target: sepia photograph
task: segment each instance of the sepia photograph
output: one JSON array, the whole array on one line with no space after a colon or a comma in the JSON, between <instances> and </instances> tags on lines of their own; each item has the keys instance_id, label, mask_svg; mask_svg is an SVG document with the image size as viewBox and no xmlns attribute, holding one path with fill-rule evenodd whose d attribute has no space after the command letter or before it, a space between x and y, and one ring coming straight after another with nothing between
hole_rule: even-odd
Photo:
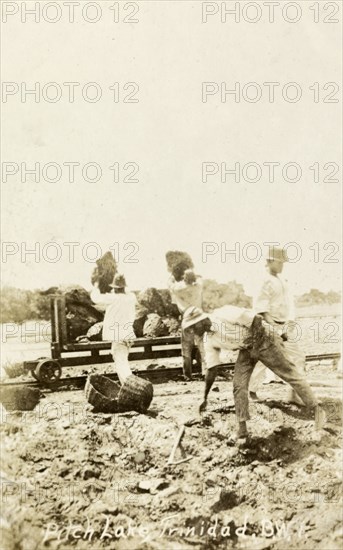
<instances>
[{"instance_id":1,"label":"sepia photograph","mask_svg":"<svg viewBox=\"0 0 343 550\"><path fill-rule=\"evenodd\" d=\"M343 0L213 0L1 0L1 161L0 550L343 550L342 434L342 120Z\"/></svg>"}]
</instances>

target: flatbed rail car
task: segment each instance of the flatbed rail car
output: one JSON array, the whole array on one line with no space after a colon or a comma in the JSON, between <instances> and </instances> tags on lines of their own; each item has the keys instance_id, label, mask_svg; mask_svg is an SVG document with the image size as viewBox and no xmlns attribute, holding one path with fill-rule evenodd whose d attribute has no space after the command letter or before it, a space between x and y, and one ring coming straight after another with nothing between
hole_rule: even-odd
<instances>
[{"instance_id":1,"label":"flatbed rail car","mask_svg":"<svg viewBox=\"0 0 343 550\"><path fill-rule=\"evenodd\" d=\"M111 346L111 341L68 342L68 337L65 298L59 295L51 296L51 357L45 357L32 361L24 361L24 369L30 372L37 381L48 384L53 383L60 379L63 367L78 366L114 362L110 352ZM177 357L181 355L181 339L178 335L154 338L137 338L133 341L131 351L129 355L129 360L134 361L138 360ZM108 350L109 353L100 353Z\"/></svg>"},{"instance_id":2,"label":"flatbed rail car","mask_svg":"<svg viewBox=\"0 0 343 550\"><path fill-rule=\"evenodd\" d=\"M111 341L68 342L67 322L64 296L51 296L51 357L46 357L24 362L24 368L27 372L31 372L32 376L41 383L49 385L57 382L61 377L63 367L90 365L114 362L110 351ZM181 356L181 339L178 335L154 338L136 338L133 342L129 357L130 361L175 357ZM329 353L321 355L309 355L305 358L308 362L326 359L330 359L336 362L342 356L338 353ZM195 370L200 371L199 353L194 353L197 364ZM231 368L235 365L230 363ZM107 351L109 353L101 353Z\"/></svg>"}]
</instances>

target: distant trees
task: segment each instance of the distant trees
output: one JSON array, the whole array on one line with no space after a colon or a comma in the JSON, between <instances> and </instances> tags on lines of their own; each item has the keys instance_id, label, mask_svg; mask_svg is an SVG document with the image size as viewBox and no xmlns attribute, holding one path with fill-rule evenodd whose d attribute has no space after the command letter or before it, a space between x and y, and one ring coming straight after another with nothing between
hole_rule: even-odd
<instances>
[{"instance_id":1,"label":"distant trees","mask_svg":"<svg viewBox=\"0 0 343 550\"><path fill-rule=\"evenodd\" d=\"M39 291L23 290L8 286L5 286L1 291L0 312L1 310L1 323L13 322L16 323L21 323L28 320L49 320L50 316L50 306L48 297L41 295Z\"/></svg>"},{"instance_id":2,"label":"distant trees","mask_svg":"<svg viewBox=\"0 0 343 550\"><path fill-rule=\"evenodd\" d=\"M24 290L6 286L1 290L1 298L0 302L1 312L1 323L13 322L17 323L21 323L28 320L50 320L50 300L47 293L43 293L39 290ZM231 281L227 283L220 283L211 279L204 279L203 306L205 311L210 311L216 308L229 304L248 308L252 306L251 298L245 294L243 286L235 281ZM332 304L341 302L341 293L331 290L325 294L317 289L311 289L309 292L297 297L296 302L296 306L308 306L322 304ZM57 287L50 290L53 291L58 291Z\"/></svg>"},{"instance_id":3,"label":"distant trees","mask_svg":"<svg viewBox=\"0 0 343 550\"><path fill-rule=\"evenodd\" d=\"M238 283L235 281L231 281L227 283L218 283L217 281L210 279L205 279L203 283L203 307L206 312L226 305L232 305L249 308L252 307L252 299L245 294L243 285Z\"/></svg>"},{"instance_id":4,"label":"distant trees","mask_svg":"<svg viewBox=\"0 0 343 550\"><path fill-rule=\"evenodd\" d=\"M327 293L324 293L317 289L311 289L309 292L297 297L296 302L296 306L304 306L326 304L332 304L341 302L341 293L331 290Z\"/></svg>"}]
</instances>

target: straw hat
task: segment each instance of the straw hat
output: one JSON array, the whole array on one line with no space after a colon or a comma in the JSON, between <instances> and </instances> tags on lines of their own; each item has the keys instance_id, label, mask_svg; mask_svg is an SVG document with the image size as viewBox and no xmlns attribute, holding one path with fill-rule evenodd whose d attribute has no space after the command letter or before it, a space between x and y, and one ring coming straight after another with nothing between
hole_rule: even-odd
<instances>
[{"instance_id":1,"label":"straw hat","mask_svg":"<svg viewBox=\"0 0 343 550\"><path fill-rule=\"evenodd\" d=\"M186 310L183 316L182 323L182 329L185 329L203 320L208 318L208 314L205 313L200 309L196 307L192 306Z\"/></svg>"}]
</instances>

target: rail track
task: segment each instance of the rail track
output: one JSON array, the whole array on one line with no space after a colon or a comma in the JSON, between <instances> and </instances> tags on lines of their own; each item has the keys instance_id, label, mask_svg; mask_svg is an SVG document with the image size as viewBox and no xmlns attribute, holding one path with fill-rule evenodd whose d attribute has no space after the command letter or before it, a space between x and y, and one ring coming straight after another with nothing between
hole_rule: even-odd
<instances>
[{"instance_id":1,"label":"rail track","mask_svg":"<svg viewBox=\"0 0 343 550\"><path fill-rule=\"evenodd\" d=\"M13 387L26 385L27 386L39 388L45 391L67 391L82 390L85 385L87 376L85 375L61 378L52 383L46 385L40 382L31 380L27 381L10 381L0 384L0 388L9 386ZM162 367L154 367L143 370L132 370L136 375L149 380L155 384L164 383L170 381L183 381L183 375L182 367ZM318 361L317 362L329 360L334 362L340 360L341 353L327 353L325 354L306 355L306 363ZM226 377L233 371L235 363L226 363L219 366L219 373ZM201 372L200 367L193 366L193 376L195 380L201 379ZM114 380L118 380L117 375L113 373L110 373L105 375Z\"/></svg>"}]
</instances>

